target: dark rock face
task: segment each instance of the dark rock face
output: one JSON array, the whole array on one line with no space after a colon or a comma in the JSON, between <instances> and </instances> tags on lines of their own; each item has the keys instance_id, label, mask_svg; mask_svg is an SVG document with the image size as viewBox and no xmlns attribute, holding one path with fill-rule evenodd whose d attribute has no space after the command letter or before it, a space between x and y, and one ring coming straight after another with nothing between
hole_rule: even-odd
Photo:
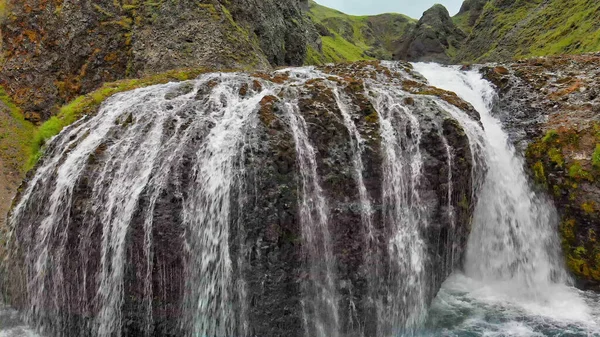
<instances>
[{"instance_id":1,"label":"dark rock face","mask_svg":"<svg viewBox=\"0 0 600 337\"><path fill-rule=\"evenodd\" d=\"M444 6L437 4L425 12L417 25L404 43L399 49L395 55L396 59L415 61L430 61L442 63L449 63L456 52L461 47L461 42L466 36L453 22L447 10Z\"/></svg>"},{"instance_id":2,"label":"dark rock face","mask_svg":"<svg viewBox=\"0 0 600 337\"><path fill-rule=\"evenodd\" d=\"M285 1L269 0L237 0L235 1L221 1L223 5L228 6L234 19L244 27L249 27L249 31L258 38L260 48L270 63L275 66L291 65L296 66L303 65L306 53L307 45L320 45L320 38L311 21L305 14L308 10L309 0L289 0Z\"/></svg>"},{"instance_id":3,"label":"dark rock face","mask_svg":"<svg viewBox=\"0 0 600 337\"><path fill-rule=\"evenodd\" d=\"M599 74L600 54L589 55L537 58L502 66L483 68L486 77L499 87L498 111L505 111L509 114L499 116L503 121L513 140L526 154L527 163L533 177L539 184L540 188L546 189L553 198L562 218L560 232L566 263L582 289L600 289L600 247L596 237L600 230L600 151L600 114L600 104L597 92Z\"/></svg>"},{"instance_id":4,"label":"dark rock face","mask_svg":"<svg viewBox=\"0 0 600 337\"><path fill-rule=\"evenodd\" d=\"M208 0L199 1L185 0L178 1L136 2L106 0L73 2L28 0L24 1L12 0L6 4L9 15L1 24L3 57L0 82L32 121L46 120L63 104L82 94L90 92L103 83L129 77L138 77L179 68L202 67L217 69L251 68L266 69L273 65L299 65L303 62L307 43L314 43L319 39L312 24L305 15L307 4L305 0L267 1L249 1L241 0L221 2Z\"/></svg>"},{"instance_id":5,"label":"dark rock face","mask_svg":"<svg viewBox=\"0 0 600 337\"><path fill-rule=\"evenodd\" d=\"M306 122L306 135L313 147L317 176L328 206L331 247L335 261L335 291L339 296L339 332L344 336L371 335L393 329L386 324L401 324L402 315L392 323L377 315L373 299L398 285L402 274L389 241L398 233L389 213L408 205L391 204L384 194L386 152L382 134L383 122L398 123L399 151L416 141L423 164L419 180L411 187L418 192L419 200L407 200L424 209L418 232L425 244L424 263L427 304L432 300L445 278L458 267L468 236L473 208L471 172L472 158L468 138L460 125L428 95L435 95L461 108L470 106L449 93L420 84L423 95L403 91L409 79L415 88L418 80L372 62L320 68L321 73L305 80L306 72L282 72L251 75L206 75L191 92L189 83L145 91L145 97L105 125L109 131L79 162L82 166L65 197L70 201L58 210L53 234L41 243L34 243L44 230L45 206L53 204L54 179L30 180L31 192L24 188L24 208L18 210L11 250L11 264L4 266L3 290L15 308L50 308L54 310L31 311L33 322L57 336L93 335L101 314L110 316L110 293L97 297L97 288L107 286L104 275L119 266L101 259L104 250L123 244L123 301L115 308L123 319L107 327L126 336L175 336L192 335L196 326L190 322L188 302L194 307L194 288L204 283L189 283L196 273L191 267L199 263L197 233L205 229L192 227L189 200L203 188L197 156L212 156L221 147L202 152L212 129L222 127L223 112L215 113L246 100L256 99L249 118L257 123L245 131L231 163L232 172L230 192L212 212L230 205L223 231L230 233L216 247L226 247L231 267L227 291L231 300L229 333L238 336L304 336L303 304L310 301L302 286L312 279L303 225L308 215L301 212L303 184L294 133L289 122L290 106L297 106L296 116ZM126 199L136 198L125 224L126 234L109 245L99 238L116 235L101 214L115 193L124 193L113 186L127 165L145 165L152 159L147 184L138 194L133 189ZM68 165L101 128L77 133L75 128L94 122L86 119L53 141L40 167ZM372 205L373 238L368 241L354 168L356 155L353 134L345 123L344 112L349 114L362 140L363 184ZM384 88L396 88L393 97L404 95L388 116L377 94L378 82ZM46 244L52 266L37 279L37 250ZM122 143L122 137L135 137L120 164L114 161ZM173 158L145 154L145 160L130 159L157 148ZM161 109L168 116L158 124L149 123L163 114L153 114L151 109ZM161 131L155 146L145 145L159 126ZM415 118L416 127L401 116L403 110ZM370 273L373 260L382 267L375 276ZM206 272L217 273L221 265L218 259ZM409 64L399 64L404 72L411 73ZM51 177L61 174L60 170L48 170ZM36 292L42 284L52 291ZM126 93L113 100L133 98ZM225 94L215 98L213 89ZM113 112L110 107L97 117ZM18 285L30 284L28 292ZM344 110L337 100L344 97Z\"/></svg>"},{"instance_id":6,"label":"dark rock face","mask_svg":"<svg viewBox=\"0 0 600 337\"><path fill-rule=\"evenodd\" d=\"M469 13L469 19L468 23L471 27L474 26L482 11L485 5L490 0L467 0L463 2L463 3L459 11L458 15L466 13Z\"/></svg>"}]
</instances>

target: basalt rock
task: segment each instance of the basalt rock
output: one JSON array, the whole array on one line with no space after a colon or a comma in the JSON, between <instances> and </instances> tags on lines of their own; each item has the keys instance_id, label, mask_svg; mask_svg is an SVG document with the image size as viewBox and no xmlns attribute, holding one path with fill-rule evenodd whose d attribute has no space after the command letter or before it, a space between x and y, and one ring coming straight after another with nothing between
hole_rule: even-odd
<instances>
[{"instance_id":1,"label":"basalt rock","mask_svg":"<svg viewBox=\"0 0 600 337\"><path fill-rule=\"evenodd\" d=\"M403 239L398 221L409 215L419 224L411 234L424 242L422 277L425 307L431 302L445 279L459 267L469 233L474 204L470 171L474 162L467 134L439 100L467 109L477 119L477 112L453 94L426 86L405 62L390 68L374 62L252 74L207 74L195 81L141 89L109 98L98 114L82 120L52 140L35 174L28 179L13 214L9 264L4 265L3 292L14 307L29 311L31 322L56 336L93 335L99 331L131 335L178 336L220 332L242 336L302 336L319 319L348 336L391 332L419 308L398 287L411 290L410 285L400 283L405 257L392 242ZM330 290L335 294L339 321L319 301ZM329 253L334 257L331 272L321 268ZM401 196L390 194L394 184L406 184ZM399 155L409 164L398 167L388 156ZM404 82L419 83L417 92L405 91ZM77 172L69 181L56 177L68 171ZM390 180L390 169L404 180ZM329 290L322 275L334 280ZM319 231L311 243L307 231ZM385 306L385 312L377 311L377 302ZM326 216L325 229L317 222ZM372 207L367 213L364 197Z\"/></svg>"}]
</instances>

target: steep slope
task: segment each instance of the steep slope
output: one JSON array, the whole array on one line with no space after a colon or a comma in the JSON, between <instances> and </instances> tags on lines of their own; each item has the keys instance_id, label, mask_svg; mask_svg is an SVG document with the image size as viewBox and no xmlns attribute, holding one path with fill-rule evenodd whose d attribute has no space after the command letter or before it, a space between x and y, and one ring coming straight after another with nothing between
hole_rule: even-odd
<instances>
[{"instance_id":1,"label":"steep slope","mask_svg":"<svg viewBox=\"0 0 600 337\"><path fill-rule=\"evenodd\" d=\"M577 54L600 50L600 2L593 0L552 0L548 1L540 0L491 0L486 3L462 49L457 54L456 61L475 61L479 62L494 61L502 61L527 57L564 54ZM465 20L458 17L458 21Z\"/></svg>"},{"instance_id":2,"label":"steep slope","mask_svg":"<svg viewBox=\"0 0 600 337\"><path fill-rule=\"evenodd\" d=\"M434 61L447 63L505 61L540 56L567 54L578 54L600 50L600 3L593 0L575 0L566 2L559 0L465 0L459 13L450 19L444 7L438 4L426 11L415 28L408 33L408 37L397 45L396 59L418 61Z\"/></svg>"},{"instance_id":3,"label":"steep slope","mask_svg":"<svg viewBox=\"0 0 600 337\"><path fill-rule=\"evenodd\" d=\"M320 5L311 0L309 16L315 24L322 40L322 50L310 49L306 64L320 64L332 62L354 61L368 59L392 59L396 47L416 24L416 20L401 14L385 14L373 16L352 16Z\"/></svg>"},{"instance_id":4,"label":"steep slope","mask_svg":"<svg viewBox=\"0 0 600 337\"><path fill-rule=\"evenodd\" d=\"M462 5L459 12L452 19L455 25L464 32L468 34L471 34L473 26L475 25L484 7L489 0L465 0Z\"/></svg>"},{"instance_id":5,"label":"steep slope","mask_svg":"<svg viewBox=\"0 0 600 337\"><path fill-rule=\"evenodd\" d=\"M266 69L273 65L299 65L303 63L307 43L317 44L318 36L304 12L309 8L306 0L267 1L247 0L222 1L214 0L193 0L144 2L137 0L109 0L69 2L58 0L47 1L31 0L2 0L0 10L4 13L1 27L2 37L2 59L0 73L0 84L22 109L29 120L36 122L47 119L58 111L59 107L77 96L92 91L103 83L129 77L140 77L179 68L204 67L215 69L248 68Z\"/></svg>"}]
</instances>

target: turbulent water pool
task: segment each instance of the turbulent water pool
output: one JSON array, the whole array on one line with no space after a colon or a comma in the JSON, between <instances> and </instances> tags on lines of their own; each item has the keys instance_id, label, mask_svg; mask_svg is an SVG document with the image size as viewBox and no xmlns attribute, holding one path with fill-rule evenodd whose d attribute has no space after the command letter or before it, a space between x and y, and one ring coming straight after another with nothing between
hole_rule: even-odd
<instances>
[{"instance_id":1,"label":"turbulent water pool","mask_svg":"<svg viewBox=\"0 0 600 337\"><path fill-rule=\"evenodd\" d=\"M39 335L29 327L22 322L20 315L18 312L10 308L0 304L0 337L38 337Z\"/></svg>"},{"instance_id":2,"label":"turbulent water pool","mask_svg":"<svg viewBox=\"0 0 600 337\"><path fill-rule=\"evenodd\" d=\"M416 337L477 337L481 336L494 337L578 337L600 336L600 294L581 291L560 285L549 289L539 289L539 294L524 294L518 289L509 284L482 284L463 275L455 275L447 281L435 300L430 312L424 331L418 332ZM20 320L18 312L6 307L0 307L0 337L44 337L37 334Z\"/></svg>"},{"instance_id":3,"label":"turbulent water pool","mask_svg":"<svg viewBox=\"0 0 600 337\"><path fill-rule=\"evenodd\" d=\"M427 282L420 260L424 252L417 239L405 234L418 233L417 220L421 214L406 213L393 220L412 231L399 231L399 244L410 248L402 251L401 257L411 253L413 259L403 259L398 284L405 283L402 287L393 287L383 302L394 302L392 308L399 312L388 315L383 309L382 322L394 324L397 320L383 318L401 316L407 325L400 327L392 326L389 331L411 331L403 335L418 337L441 336L463 337L472 336L534 336L571 337L600 336L600 294L577 290L564 267L556 227L558 220L557 211L547 197L534 192L524 171L522 158L510 143L509 137L492 113L495 95L494 88L476 71L463 72L457 68L428 64L414 64L415 70L426 78L431 85L454 92L479 112L482 121L477 121L459 109L433 97L432 104L440 106L459 122L468 136L473 151L480 151L486 163L476 163L483 174L477 190L478 198L462 270L448 278L427 312L422 283ZM234 136L241 134L250 106L255 106L262 97L258 96L247 101L239 101L237 91L225 86L224 97L233 102L229 120L221 117L214 148L208 148L198 156L204 185L214 181L215 171L223 174L212 194L200 195L189 204L190 213L204 216L205 212L192 212L200 201L229 200L229 181L236 168L234 160L238 145ZM297 110L297 105L290 101L283 108L288 114L302 174L303 214L317 215L304 223L308 233L305 245L318 245L321 239L327 243L329 218L319 179L313 146L307 136L306 123ZM339 327L339 300L335 283L335 262L330 248L320 250L316 247L309 258L316 280L303 291L316 294L312 315L305 315L305 326L314 326L314 330L306 329L305 335L313 337L308 331L313 331L317 337L372 337L365 333L343 334ZM227 298L214 291L216 285L200 283L213 267L198 258L191 267L190 292L197 300L187 312L189 322L194 323L191 336L227 336L223 332L236 325L230 303L235 296ZM106 307L98 323L100 336L120 335L121 282L124 259L117 259L121 269L105 268L106 282L101 283L108 291L99 292ZM38 336L34 330L23 323L22 316L14 310L0 306L0 337ZM361 136L344 106L344 98L335 90L335 98L342 112L346 126L356 141L354 152L359 154L354 162L358 183L362 186L363 163L360 154ZM199 247L203 249L198 255L216 258L214 262L229 263L228 249L223 246L228 234L222 237L207 236ZM120 175L123 186L143 186L134 180L140 177L138 163L152 162L137 150L134 155L124 156L133 168ZM228 208L220 206L213 209L213 218L190 219L192 223L212 224L221 219L227 228ZM230 265L224 264L215 278L223 290L232 285ZM367 224L372 227L370 200L363 185L360 195ZM32 308L45 307L46 290L44 282L37 286L39 303L33 303ZM397 133L390 122L382 137L393 139ZM320 76L312 69L296 71L308 79ZM142 137L146 149L159 149L158 143L148 143L152 137ZM410 210L416 209L404 200L391 199L390 204L396 203ZM131 188L119 189L119 196L128 201ZM156 105L164 104L161 89L155 88L157 92ZM388 190L390 196L403 195L402 188ZM80 154L81 166L88 159L83 150L69 156ZM148 101L122 96L141 106ZM124 254L125 240L116 240L121 250L116 251ZM42 264L40 275L45 275L51 264ZM418 139L413 143L404 144L406 148L419 148ZM106 129L113 128L114 121L107 118ZM33 310L27 321L35 321L37 312ZM385 333L379 332L378 337L400 337ZM165 165L170 165L173 157L165 156ZM211 242L213 251L206 251L206 242ZM63 178L62 182L67 188L71 180ZM388 96L395 99L399 92L390 92ZM402 104L392 100L391 106L396 108ZM151 164L145 168L149 180ZM56 211L62 209L57 196ZM45 229L58 222L51 219ZM380 112L383 123L387 122L386 115ZM106 109L116 115L119 109ZM229 75L230 81L239 80L233 75ZM418 126L419 121L415 118L410 121ZM120 104L124 111L131 106ZM48 247L39 251L47 255ZM172 142L172 147L177 148L179 142ZM101 128L89 127L95 133ZM418 194L408 199L419 200ZM389 169L390 175L400 172ZM448 200L453 199L450 187ZM117 232L124 237L126 230ZM455 215L450 206L449 215ZM132 204L131 217L135 208Z\"/></svg>"},{"instance_id":4,"label":"turbulent water pool","mask_svg":"<svg viewBox=\"0 0 600 337\"><path fill-rule=\"evenodd\" d=\"M540 288L534 293L519 288L509 283L485 284L461 275L455 275L448 280L438 295L430 311L426 332L422 336L452 336L456 337L485 336L513 336L518 337L541 336L600 336L600 295L592 292L583 292L570 287L559 285L546 288Z\"/></svg>"}]
</instances>

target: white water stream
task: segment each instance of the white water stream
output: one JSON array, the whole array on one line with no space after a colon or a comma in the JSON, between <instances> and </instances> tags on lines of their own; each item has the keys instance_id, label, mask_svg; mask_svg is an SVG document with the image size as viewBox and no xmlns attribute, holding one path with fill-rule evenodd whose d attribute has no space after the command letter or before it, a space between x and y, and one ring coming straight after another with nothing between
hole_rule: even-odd
<instances>
[{"instance_id":1,"label":"white water stream","mask_svg":"<svg viewBox=\"0 0 600 337\"><path fill-rule=\"evenodd\" d=\"M564 268L558 235L558 216L554 207L546 197L533 191L524 170L524 162L516 152L501 124L492 114L495 92L494 87L475 70L465 72L453 67L419 63L414 65L416 71L425 76L431 85L454 92L460 97L471 104L480 113L483 130L456 112L455 116L474 140L475 136L483 134L486 161L488 170L480 190L465 261L464 274L457 274L447 280L433 307L430 320L444 330L433 333L452 336L600 336L600 306L597 295L579 291L572 287L571 281Z\"/></svg>"}]
</instances>

